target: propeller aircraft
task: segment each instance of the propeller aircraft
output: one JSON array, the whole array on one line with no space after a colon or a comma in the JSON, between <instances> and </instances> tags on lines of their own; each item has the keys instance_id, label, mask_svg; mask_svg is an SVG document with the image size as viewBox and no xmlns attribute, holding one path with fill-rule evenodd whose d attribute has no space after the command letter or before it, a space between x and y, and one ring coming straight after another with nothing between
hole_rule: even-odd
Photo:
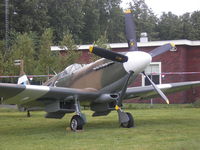
<instances>
[{"instance_id":1,"label":"propeller aircraft","mask_svg":"<svg viewBox=\"0 0 200 150\"><path fill-rule=\"evenodd\" d=\"M77 64L73 64L67 67L66 69L54 76L42 85L36 85L20 84L25 83L22 79L18 84L0 83L0 99L3 104L16 104L21 107L23 107L30 111L33 110L43 110L47 112L45 118L55 118L60 119L67 113L77 113L71 118L70 127L72 131L82 130L84 125L86 122L86 118L81 110L81 106L89 106L93 112L93 116L103 116L107 115L112 111L117 111L120 125L125 128L129 128L134 127L134 120L132 114L128 112L124 112L122 108L124 99L142 99L161 96L168 105L169 101L163 91L167 94L191 88L195 86L200 86L200 81L195 81L174 83L155 85L153 81L145 74L144 70L151 62L153 57L157 56L166 52L175 47L173 43L166 44L147 53L148 52L139 51L137 47L135 27L131 10L127 10L125 13L125 26L126 36L129 47L129 51L124 53L118 53L97 47L92 46L88 49L91 52L103 58L86 65ZM128 87L136 78L139 74L143 74L150 82L150 86ZM24 81L28 81L26 77L23 77Z\"/></svg>"}]
</instances>

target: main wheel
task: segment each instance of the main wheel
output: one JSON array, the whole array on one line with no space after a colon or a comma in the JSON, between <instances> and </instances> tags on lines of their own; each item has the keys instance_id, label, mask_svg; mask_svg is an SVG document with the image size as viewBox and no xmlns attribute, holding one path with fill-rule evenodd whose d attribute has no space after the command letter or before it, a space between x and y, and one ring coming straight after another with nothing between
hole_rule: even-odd
<instances>
[{"instance_id":1,"label":"main wheel","mask_svg":"<svg viewBox=\"0 0 200 150\"><path fill-rule=\"evenodd\" d=\"M128 114L129 121L127 122L121 123L121 127L126 128L130 128L134 127L134 121L133 117L131 113L126 112L127 116Z\"/></svg>"},{"instance_id":2,"label":"main wheel","mask_svg":"<svg viewBox=\"0 0 200 150\"><path fill-rule=\"evenodd\" d=\"M70 123L70 127L72 131L82 130L83 129L84 121L79 115L74 115L71 120Z\"/></svg>"}]
</instances>

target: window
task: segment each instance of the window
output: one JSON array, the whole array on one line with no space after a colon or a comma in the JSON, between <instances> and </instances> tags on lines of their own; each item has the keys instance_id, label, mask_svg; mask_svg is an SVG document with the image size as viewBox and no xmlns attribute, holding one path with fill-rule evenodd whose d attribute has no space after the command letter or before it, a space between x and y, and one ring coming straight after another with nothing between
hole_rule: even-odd
<instances>
[{"instance_id":1,"label":"window","mask_svg":"<svg viewBox=\"0 0 200 150\"><path fill-rule=\"evenodd\" d=\"M149 77L155 84L161 84L161 62L152 62L145 70L145 72ZM148 79L145 78L143 74L142 76L142 86L144 86L151 85L151 84ZM157 73L159 74L156 74Z\"/></svg>"}]
</instances>

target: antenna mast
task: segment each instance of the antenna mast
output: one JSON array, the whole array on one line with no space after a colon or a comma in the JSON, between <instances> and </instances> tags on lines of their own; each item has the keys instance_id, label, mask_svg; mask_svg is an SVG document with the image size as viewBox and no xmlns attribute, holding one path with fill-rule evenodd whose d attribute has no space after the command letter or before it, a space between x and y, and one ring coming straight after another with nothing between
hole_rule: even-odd
<instances>
[{"instance_id":1,"label":"antenna mast","mask_svg":"<svg viewBox=\"0 0 200 150\"><path fill-rule=\"evenodd\" d=\"M8 50L9 46L9 7L8 9L9 0L5 0L5 55Z\"/></svg>"}]
</instances>

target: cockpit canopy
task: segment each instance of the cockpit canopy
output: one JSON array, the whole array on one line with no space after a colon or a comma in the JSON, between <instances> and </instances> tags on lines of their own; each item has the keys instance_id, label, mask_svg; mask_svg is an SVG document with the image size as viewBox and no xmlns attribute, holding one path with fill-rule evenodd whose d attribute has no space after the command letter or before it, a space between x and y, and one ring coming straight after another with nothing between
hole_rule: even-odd
<instances>
[{"instance_id":1,"label":"cockpit canopy","mask_svg":"<svg viewBox=\"0 0 200 150\"><path fill-rule=\"evenodd\" d=\"M80 64L74 63L76 64L73 64L65 68L64 72L68 74L69 74L73 73L80 69L84 66L86 65L84 64Z\"/></svg>"},{"instance_id":2,"label":"cockpit canopy","mask_svg":"<svg viewBox=\"0 0 200 150\"><path fill-rule=\"evenodd\" d=\"M61 72L61 75L62 77L68 75L75 73L76 71L82 68L88 64L80 64L74 63L76 64L73 64L65 68L63 72Z\"/></svg>"}]
</instances>

